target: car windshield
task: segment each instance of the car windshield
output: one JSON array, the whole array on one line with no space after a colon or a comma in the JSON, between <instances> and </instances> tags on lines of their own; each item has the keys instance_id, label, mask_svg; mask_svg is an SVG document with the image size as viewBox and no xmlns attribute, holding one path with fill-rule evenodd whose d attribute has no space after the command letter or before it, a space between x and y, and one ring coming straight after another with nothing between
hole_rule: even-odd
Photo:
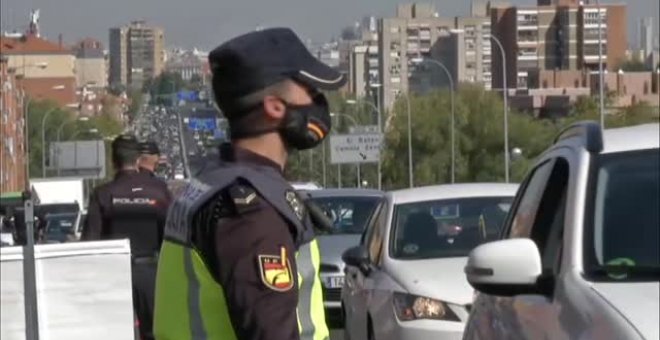
<instances>
[{"instance_id":1,"label":"car windshield","mask_svg":"<svg viewBox=\"0 0 660 340\"><path fill-rule=\"evenodd\" d=\"M585 238L588 242L585 248L586 267L593 275L618 280L634 280L649 277L657 278L660 271L660 251L659 190L660 162L658 149L599 155L594 181L595 193L593 197L592 228L586 229L587 234Z\"/></svg>"},{"instance_id":2,"label":"car windshield","mask_svg":"<svg viewBox=\"0 0 660 340\"><path fill-rule=\"evenodd\" d=\"M333 230L328 233L334 234L362 234L368 220L375 209L379 200L379 197L316 197L311 199L319 206L333 223ZM322 233L325 231L319 231Z\"/></svg>"},{"instance_id":3,"label":"car windshield","mask_svg":"<svg viewBox=\"0 0 660 340\"><path fill-rule=\"evenodd\" d=\"M511 206L512 197L477 197L459 199L418 202L398 205L395 208L395 216L393 234L390 245L393 258L406 259L440 258L447 257L460 257L467 256L470 251L479 244L496 239L499 235L500 229Z\"/></svg>"},{"instance_id":4,"label":"car windshield","mask_svg":"<svg viewBox=\"0 0 660 340\"><path fill-rule=\"evenodd\" d=\"M64 242L66 241L68 236L75 234L75 230L74 230L77 218L77 214L54 214L46 216L47 223L46 228L46 236L47 240L50 240Z\"/></svg>"}]
</instances>

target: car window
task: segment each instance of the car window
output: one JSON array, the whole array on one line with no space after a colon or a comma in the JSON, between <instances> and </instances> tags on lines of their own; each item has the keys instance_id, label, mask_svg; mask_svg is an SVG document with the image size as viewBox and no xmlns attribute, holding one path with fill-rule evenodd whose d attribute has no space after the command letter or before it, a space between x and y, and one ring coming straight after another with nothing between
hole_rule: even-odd
<instances>
[{"instance_id":1,"label":"car window","mask_svg":"<svg viewBox=\"0 0 660 340\"><path fill-rule=\"evenodd\" d=\"M417 259L467 256L472 249L480 244L497 238L504 221L510 208L513 197L509 196L501 197L475 197L424 201L395 205L392 236L390 241L391 257L401 259Z\"/></svg>"},{"instance_id":2,"label":"car window","mask_svg":"<svg viewBox=\"0 0 660 340\"><path fill-rule=\"evenodd\" d=\"M312 201L316 203L333 223L333 229L328 233L337 234L362 234L370 217L374 212L378 203L378 197L336 196L338 197L313 197Z\"/></svg>"},{"instance_id":3,"label":"car window","mask_svg":"<svg viewBox=\"0 0 660 340\"><path fill-rule=\"evenodd\" d=\"M379 265L380 263L380 259L383 246L383 240L385 232L386 222L388 209L382 208L379 212L374 219L373 231L370 236L367 240L367 246L370 260L372 264Z\"/></svg>"},{"instance_id":4,"label":"car window","mask_svg":"<svg viewBox=\"0 0 660 340\"><path fill-rule=\"evenodd\" d=\"M660 155L657 149L599 155L595 163L592 176L593 197L589 199L591 203L587 215L587 228L585 228L585 268L590 276L606 279L622 280L657 279L657 274L660 269L660 208Z\"/></svg>"},{"instance_id":5,"label":"car window","mask_svg":"<svg viewBox=\"0 0 660 340\"><path fill-rule=\"evenodd\" d=\"M549 176L553 167L554 161L547 161L536 167L526 181L520 194L515 203L507 222L506 233L509 238L514 238L529 237L531 233L532 227L537 214L543 193L546 187Z\"/></svg>"},{"instance_id":6,"label":"car window","mask_svg":"<svg viewBox=\"0 0 660 340\"><path fill-rule=\"evenodd\" d=\"M379 203L374 212L369 219L363 232L361 237L360 244L360 245L365 246L367 245L368 240L370 240L372 235L374 231L374 226L378 216L385 205L384 200Z\"/></svg>"},{"instance_id":7,"label":"car window","mask_svg":"<svg viewBox=\"0 0 660 340\"><path fill-rule=\"evenodd\" d=\"M569 164L564 158L558 158L555 162L540 203L536 218L535 217L530 237L537 245L541 256L543 269L548 272L558 273L561 254L566 206L566 201L568 189L569 175Z\"/></svg>"}]
</instances>

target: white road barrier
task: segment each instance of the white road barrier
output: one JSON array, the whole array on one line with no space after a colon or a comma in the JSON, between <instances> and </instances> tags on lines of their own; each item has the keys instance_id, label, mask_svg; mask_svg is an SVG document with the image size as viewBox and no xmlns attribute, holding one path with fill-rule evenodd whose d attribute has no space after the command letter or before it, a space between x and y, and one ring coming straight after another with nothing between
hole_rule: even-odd
<instances>
[{"instance_id":1,"label":"white road barrier","mask_svg":"<svg viewBox=\"0 0 660 340\"><path fill-rule=\"evenodd\" d=\"M134 340L130 254L129 240L116 241L82 242L35 246L39 332L39 338L45 340L80 340L84 339L105 340ZM4 340L25 340L25 324L23 290L22 247L8 247L0 249L0 338Z\"/></svg>"}]
</instances>

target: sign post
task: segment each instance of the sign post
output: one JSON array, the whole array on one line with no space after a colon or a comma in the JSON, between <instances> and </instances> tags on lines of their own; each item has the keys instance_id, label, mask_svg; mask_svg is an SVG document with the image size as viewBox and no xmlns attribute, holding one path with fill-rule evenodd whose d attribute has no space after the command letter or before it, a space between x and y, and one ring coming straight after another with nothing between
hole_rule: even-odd
<instances>
[{"instance_id":1,"label":"sign post","mask_svg":"<svg viewBox=\"0 0 660 340\"><path fill-rule=\"evenodd\" d=\"M25 314L26 340L39 340L39 334L38 313L37 302L36 275L34 247L34 208L31 194L29 191L24 194L24 213L26 233L26 244L23 249L23 273Z\"/></svg>"}]
</instances>

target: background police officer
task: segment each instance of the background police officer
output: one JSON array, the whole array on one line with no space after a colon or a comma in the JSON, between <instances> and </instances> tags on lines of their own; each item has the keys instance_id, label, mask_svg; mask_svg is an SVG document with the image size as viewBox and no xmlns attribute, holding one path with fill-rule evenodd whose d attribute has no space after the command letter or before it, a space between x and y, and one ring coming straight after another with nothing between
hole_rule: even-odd
<instances>
[{"instance_id":1,"label":"background police officer","mask_svg":"<svg viewBox=\"0 0 660 340\"><path fill-rule=\"evenodd\" d=\"M160 160L160 151L158 146L155 142L151 141L146 141L139 144L140 150L140 156L138 162L138 166L139 170L155 176L156 169Z\"/></svg>"},{"instance_id":2,"label":"background police officer","mask_svg":"<svg viewBox=\"0 0 660 340\"><path fill-rule=\"evenodd\" d=\"M88 215L82 234L82 240L103 240L128 238L131 244L132 262L133 297L134 307L140 322L140 332L143 340L153 338L151 334L153 313L153 299L156 270L156 255L162 242L163 228L166 216L166 211L170 203L170 195L165 183L149 175L138 171L137 163L140 154L138 141L131 135L121 135L112 142L112 161L116 171L113 181L95 188L89 200Z\"/></svg>"},{"instance_id":3,"label":"background police officer","mask_svg":"<svg viewBox=\"0 0 660 340\"><path fill-rule=\"evenodd\" d=\"M328 134L331 127L329 109L325 97L317 89L336 90L345 83L343 76L314 58L295 34L290 29L270 29L240 36L222 45L210 53L209 60L213 74L212 84L217 104L229 122L232 144L223 146L218 164L209 167L186 187L173 203L169 215L159 262L156 298L155 331L157 339L190 339L195 338L264 340L327 339L328 331L324 317L321 287L318 277L319 255L314 239L312 214L282 175L290 149L302 150L316 147ZM191 302L186 296L200 297Z\"/></svg>"}]
</instances>

